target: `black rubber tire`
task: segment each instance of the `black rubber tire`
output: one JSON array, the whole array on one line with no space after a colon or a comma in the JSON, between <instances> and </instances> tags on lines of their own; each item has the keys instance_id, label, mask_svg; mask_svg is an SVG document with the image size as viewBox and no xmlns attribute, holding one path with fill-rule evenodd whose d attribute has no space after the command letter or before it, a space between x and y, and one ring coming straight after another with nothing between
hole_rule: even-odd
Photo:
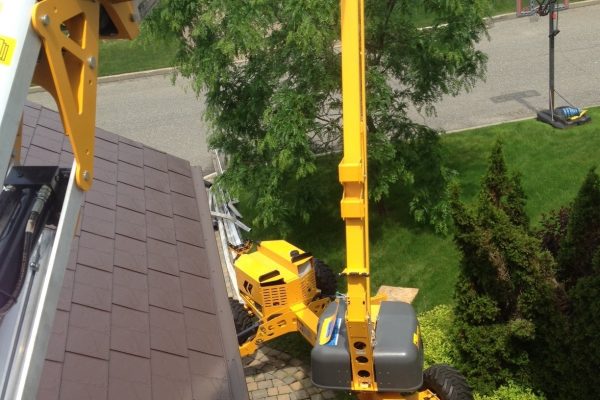
<instances>
[{"instance_id":1,"label":"black rubber tire","mask_svg":"<svg viewBox=\"0 0 600 400\"><path fill-rule=\"evenodd\" d=\"M229 301L233 317L236 333L239 335L239 333L245 331L251 327L255 322L254 318L252 317L240 302L233 298L229 298ZM238 337L238 344L240 345L246 342L250 338L255 335L257 329L254 329Z\"/></svg>"},{"instance_id":2,"label":"black rubber tire","mask_svg":"<svg viewBox=\"0 0 600 400\"><path fill-rule=\"evenodd\" d=\"M327 297L334 298L336 294L337 290L337 279L336 275L330 267L326 263L319 259L315 259L314 261L316 282L317 288L321 290L321 297Z\"/></svg>"},{"instance_id":3,"label":"black rubber tire","mask_svg":"<svg viewBox=\"0 0 600 400\"><path fill-rule=\"evenodd\" d=\"M457 370L449 365L440 364L434 365L425 370L423 374L423 389L428 389L438 396L440 400L473 400L472 390L468 384L464 376Z\"/></svg>"}]
</instances>

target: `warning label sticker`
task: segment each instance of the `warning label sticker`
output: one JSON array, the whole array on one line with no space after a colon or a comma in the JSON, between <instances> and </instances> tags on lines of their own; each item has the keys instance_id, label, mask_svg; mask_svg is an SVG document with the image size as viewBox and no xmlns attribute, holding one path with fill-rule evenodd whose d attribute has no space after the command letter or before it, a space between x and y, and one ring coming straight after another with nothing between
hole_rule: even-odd
<instances>
[{"instance_id":1,"label":"warning label sticker","mask_svg":"<svg viewBox=\"0 0 600 400\"><path fill-rule=\"evenodd\" d=\"M15 47L16 47L16 40L12 38L0 35L0 65L10 65L11 63Z\"/></svg>"}]
</instances>

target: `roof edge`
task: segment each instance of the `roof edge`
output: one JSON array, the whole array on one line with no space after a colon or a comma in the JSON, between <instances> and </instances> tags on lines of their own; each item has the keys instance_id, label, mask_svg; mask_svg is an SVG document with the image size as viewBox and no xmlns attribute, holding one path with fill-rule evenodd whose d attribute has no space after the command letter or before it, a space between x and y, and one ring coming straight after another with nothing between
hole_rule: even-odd
<instances>
[{"instance_id":1,"label":"roof edge","mask_svg":"<svg viewBox=\"0 0 600 400\"><path fill-rule=\"evenodd\" d=\"M191 171L198 209L201 217L201 221L209 267L210 278L213 283L214 297L216 305L216 310L222 336L225 359L229 376L229 383L230 391L233 400L249 400L247 386L241 360L235 328L227 294L225 281L223 275L214 232L211 222L212 218L208 209L208 198L204 184L202 169L198 166L192 166Z\"/></svg>"}]
</instances>

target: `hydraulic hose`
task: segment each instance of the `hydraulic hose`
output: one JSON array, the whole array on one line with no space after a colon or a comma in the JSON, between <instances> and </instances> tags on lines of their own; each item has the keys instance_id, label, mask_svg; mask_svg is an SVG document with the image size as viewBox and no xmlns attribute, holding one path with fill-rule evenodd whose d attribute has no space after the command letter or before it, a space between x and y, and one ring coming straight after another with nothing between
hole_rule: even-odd
<instances>
[{"instance_id":1,"label":"hydraulic hose","mask_svg":"<svg viewBox=\"0 0 600 400\"><path fill-rule=\"evenodd\" d=\"M30 189L23 189L20 199L13 203L13 210L9 219L7 229L4 230L2 239L22 243L20 261L14 253L17 249L14 245L7 249L7 255L2 262L9 264L3 266L4 270L2 276L4 281L4 275L9 275L6 280L13 289L5 288L4 285L0 289L0 295L2 298L0 305L0 319L4 316L16 301L20 293L24 283L28 267L29 260L32 248L36 238L45 219L39 217L44 215L47 208L46 206L52 193L52 188L47 185L43 185L36 193L32 204L33 191ZM15 268L11 260L19 261L16 281L8 269ZM29 210L23 233L20 221L26 214Z\"/></svg>"}]
</instances>

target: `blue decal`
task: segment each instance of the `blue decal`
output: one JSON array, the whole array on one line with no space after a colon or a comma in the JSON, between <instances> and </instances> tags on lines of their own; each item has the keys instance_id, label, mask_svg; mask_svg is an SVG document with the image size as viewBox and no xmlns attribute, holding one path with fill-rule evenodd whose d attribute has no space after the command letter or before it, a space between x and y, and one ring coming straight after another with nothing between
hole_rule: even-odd
<instances>
[{"instance_id":1,"label":"blue decal","mask_svg":"<svg viewBox=\"0 0 600 400\"><path fill-rule=\"evenodd\" d=\"M325 345L328 346L337 346L338 342L338 339L340 331L342 320L342 318L337 318L331 338L327 344Z\"/></svg>"}]
</instances>

